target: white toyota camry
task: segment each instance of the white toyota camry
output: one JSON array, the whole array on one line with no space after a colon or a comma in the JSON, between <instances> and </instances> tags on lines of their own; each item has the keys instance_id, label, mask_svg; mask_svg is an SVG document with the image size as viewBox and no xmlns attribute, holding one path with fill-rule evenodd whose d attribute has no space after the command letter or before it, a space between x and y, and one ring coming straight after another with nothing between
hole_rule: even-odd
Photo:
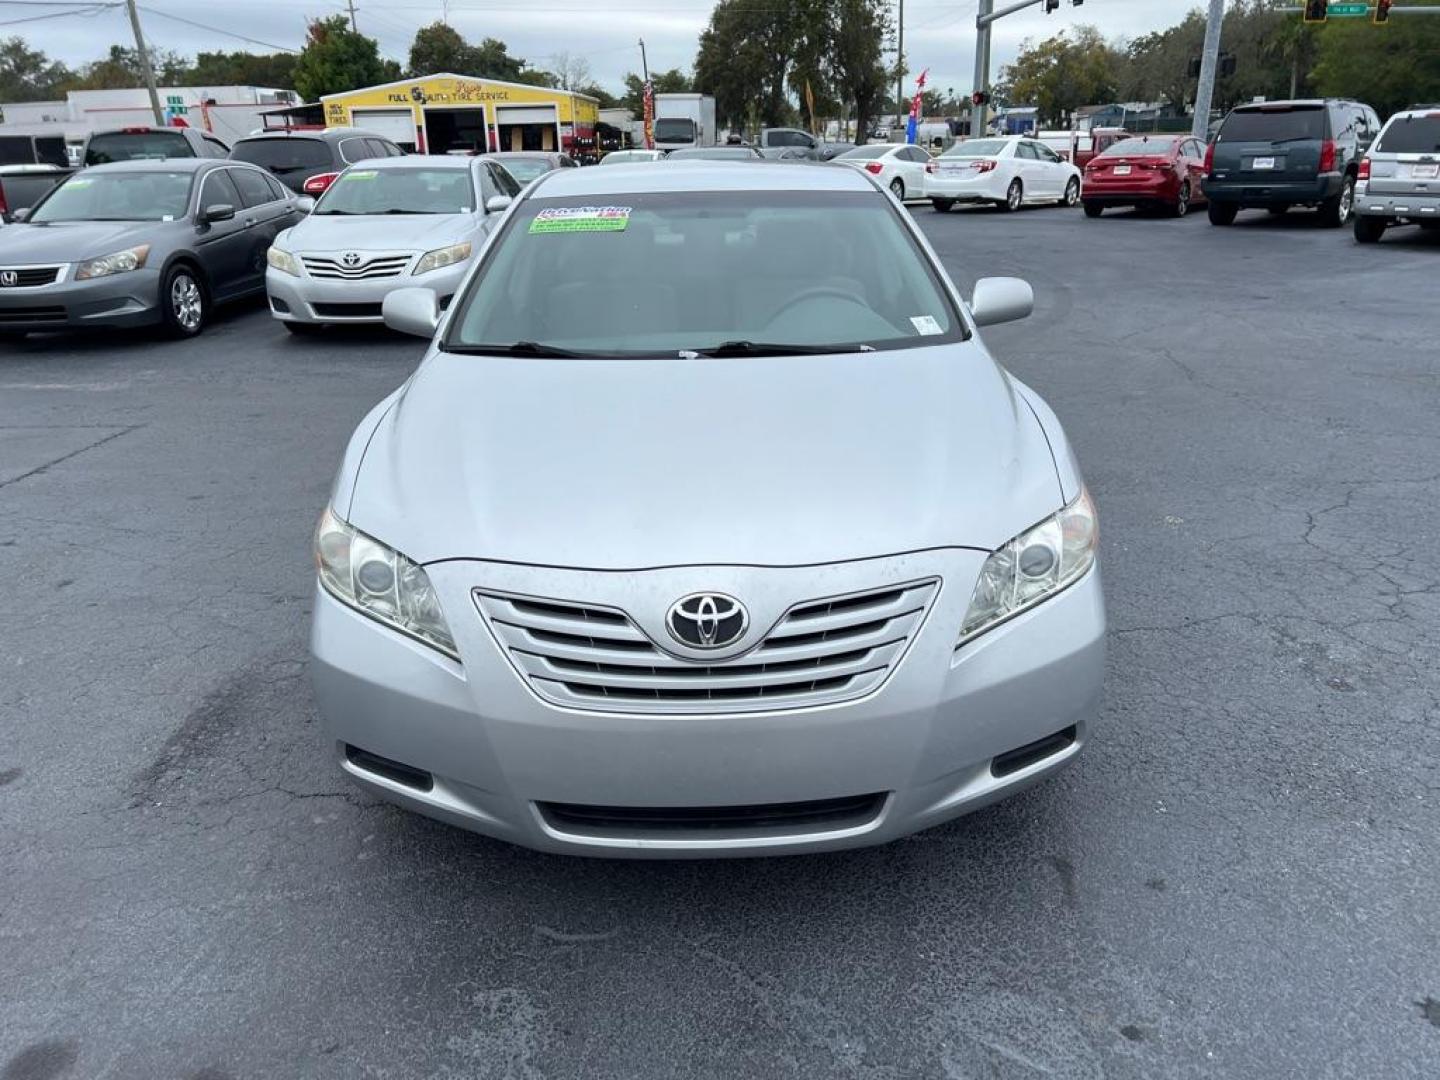
<instances>
[{"instance_id":1,"label":"white toyota camry","mask_svg":"<svg viewBox=\"0 0 1440 1080\"><path fill-rule=\"evenodd\" d=\"M1079 204L1082 184L1081 171L1038 140L1021 136L964 140L956 143L935 159L925 174L924 193L938 212L949 211L956 202L990 202L1007 211L1018 210L1022 205L1051 203L1071 207Z\"/></svg>"},{"instance_id":2,"label":"white toyota camry","mask_svg":"<svg viewBox=\"0 0 1440 1080\"><path fill-rule=\"evenodd\" d=\"M873 143L860 146L836 156L832 161L861 170L873 176L880 185L889 188L899 200L924 196L926 171L932 163L932 155L920 146L901 143Z\"/></svg>"}]
</instances>

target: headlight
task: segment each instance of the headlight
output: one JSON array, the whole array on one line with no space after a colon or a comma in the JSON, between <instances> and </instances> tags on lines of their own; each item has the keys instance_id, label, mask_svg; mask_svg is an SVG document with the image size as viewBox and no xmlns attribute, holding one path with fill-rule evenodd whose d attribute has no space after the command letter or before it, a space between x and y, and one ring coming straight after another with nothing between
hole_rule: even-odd
<instances>
[{"instance_id":1,"label":"headlight","mask_svg":"<svg viewBox=\"0 0 1440 1080\"><path fill-rule=\"evenodd\" d=\"M319 522L315 538L315 554L319 579L326 590L345 604L458 660L458 653L436 595L422 566L346 524L327 507Z\"/></svg>"},{"instance_id":2,"label":"headlight","mask_svg":"<svg viewBox=\"0 0 1440 1080\"><path fill-rule=\"evenodd\" d=\"M1057 514L1019 535L988 557L977 582L961 629L960 642L973 638L1014 615L1029 608L1073 583L1093 565L1098 545L1098 520L1088 492L1083 487L1079 497Z\"/></svg>"},{"instance_id":3,"label":"headlight","mask_svg":"<svg viewBox=\"0 0 1440 1080\"><path fill-rule=\"evenodd\" d=\"M426 252L416 264L413 275L418 275L461 262L470 257L472 247L469 241Z\"/></svg>"},{"instance_id":4,"label":"headlight","mask_svg":"<svg viewBox=\"0 0 1440 1080\"><path fill-rule=\"evenodd\" d=\"M285 273L295 276L300 276L298 261L293 254L272 244L267 250L267 262L269 266Z\"/></svg>"},{"instance_id":5,"label":"headlight","mask_svg":"<svg viewBox=\"0 0 1440 1080\"><path fill-rule=\"evenodd\" d=\"M144 267L151 245L143 244L79 263L75 277L76 280L91 279L135 270Z\"/></svg>"}]
</instances>

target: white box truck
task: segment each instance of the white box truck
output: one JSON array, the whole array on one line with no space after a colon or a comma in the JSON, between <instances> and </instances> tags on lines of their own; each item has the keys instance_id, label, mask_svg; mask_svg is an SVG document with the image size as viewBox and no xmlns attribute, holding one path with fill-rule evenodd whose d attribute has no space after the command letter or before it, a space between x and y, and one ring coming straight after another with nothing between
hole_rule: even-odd
<instances>
[{"instance_id":1,"label":"white box truck","mask_svg":"<svg viewBox=\"0 0 1440 1080\"><path fill-rule=\"evenodd\" d=\"M663 93L655 95L654 141L656 149L669 150L685 147L718 145L721 141L716 124L716 104L713 96L699 93Z\"/></svg>"}]
</instances>

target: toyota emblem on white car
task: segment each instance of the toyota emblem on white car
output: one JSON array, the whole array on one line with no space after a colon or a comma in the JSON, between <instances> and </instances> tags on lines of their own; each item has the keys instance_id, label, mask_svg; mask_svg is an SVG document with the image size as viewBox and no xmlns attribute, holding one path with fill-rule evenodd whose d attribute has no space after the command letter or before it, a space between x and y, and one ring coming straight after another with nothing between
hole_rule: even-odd
<instances>
[{"instance_id":1,"label":"toyota emblem on white car","mask_svg":"<svg viewBox=\"0 0 1440 1080\"><path fill-rule=\"evenodd\" d=\"M667 616L667 626L672 636L682 644L699 649L719 648L732 644L744 634L748 624L748 613L740 602L724 594L706 592L689 595L673 604Z\"/></svg>"},{"instance_id":2,"label":"toyota emblem on white car","mask_svg":"<svg viewBox=\"0 0 1440 1080\"><path fill-rule=\"evenodd\" d=\"M353 268L359 265L362 260L361 254L351 251L344 253L341 257L342 264L347 267Z\"/></svg>"}]
</instances>

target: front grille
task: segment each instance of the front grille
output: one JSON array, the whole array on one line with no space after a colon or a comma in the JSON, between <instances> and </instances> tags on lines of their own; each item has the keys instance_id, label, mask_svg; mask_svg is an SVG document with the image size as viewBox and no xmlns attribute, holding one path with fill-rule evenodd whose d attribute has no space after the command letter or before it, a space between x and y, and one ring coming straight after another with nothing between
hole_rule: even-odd
<instances>
[{"instance_id":1,"label":"front grille","mask_svg":"<svg viewBox=\"0 0 1440 1080\"><path fill-rule=\"evenodd\" d=\"M795 708L834 703L867 694L883 684L918 629L940 582L930 579L835 598L805 602L791 608L758 643L739 656L722 661L694 661L672 655L658 647L624 611L603 606L474 590L475 601L519 673L542 698L560 705L579 709L656 713L710 713Z\"/></svg>"},{"instance_id":2,"label":"front grille","mask_svg":"<svg viewBox=\"0 0 1440 1080\"><path fill-rule=\"evenodd\" d=\"M301 258L307 272L312 278L335 280L357 280L394 277L402 275L411 258L409 254L372 256L354 267L347 267L337 258L321 256L302 255Z\"/></svg>"},{"instance_id":3,"label":"front grille","mask_svg":"<svg viewBox=\"0 0 1440 1080\"><path fill-rule=\"evenodd\" d=\"M382 316L382 303L367 302L365 303L313 303L311 306L316 316L332 318L377 318Z\"/></svg>"},{"instance_id":4,"label":"front grille","mask_svg":"<svg viewBox=\"0 0 1440 1080\"><path fill-rule=\"evenodd\" d=\"M57 266L49 267L16 267L12 268L0 267L0 272L8 271L16 275L16 280L12 286L4 287L36 287L50 284L56 281L60 273L61 267Z\"/></svg>"},{"instance_id":5,"label":"front grille","mask_svg":"<svg viewBox=\"0 0 1440 1080\"><path fill-rule=\"evenodd\" d=\"M52 306L12 307L0 308L0 324L10 323L49 322L64 322L66 318L66 310L62 305Z\"/></svg>"},{"instance_id":6,"label":"front grille","mask_svg":"<svg viewBox=\"0 0 1440 1080\"><path fill-rule=\"evenodd\" d=\"M686 835L701 838L760 836L804 832L837 831L872 822L882 810L886 796L883 792L858 796L788 803L730 806L642 807L597 806L540 802L535 804L549 825L558 831L582 836L682 838Z\"/></svg>"}]
</instances>

